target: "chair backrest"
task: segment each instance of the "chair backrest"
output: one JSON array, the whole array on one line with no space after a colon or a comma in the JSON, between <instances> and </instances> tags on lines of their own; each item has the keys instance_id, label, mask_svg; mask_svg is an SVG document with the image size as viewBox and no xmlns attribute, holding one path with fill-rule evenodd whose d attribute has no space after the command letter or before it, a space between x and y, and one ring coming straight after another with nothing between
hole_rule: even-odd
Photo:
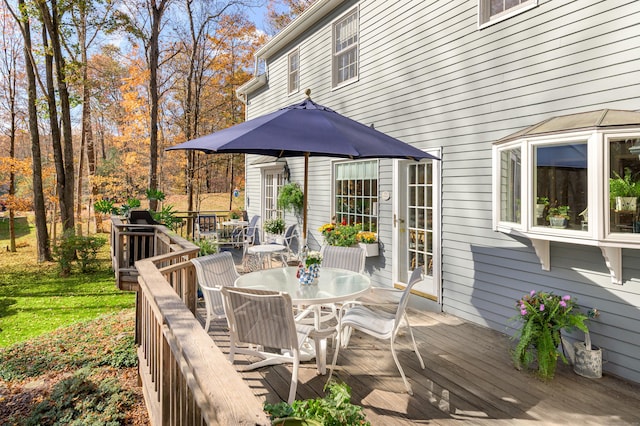
<instances>
[{"instance_id":1,"label":"chair backrest","mask_svg":"<svg viewBox=\"0 0 640 426\"><path fill-rule=\"evenodd\" d=\"M260 235L258 223L260 216L258 215L254 215L248 225L245 234L245 239L248 244L253 244L257 245L260 244Z\"/></svg>"},{"instance_id":2,"label":"chair backrest","mask_svg":"<svg viewBox=\"0 0 640 426\"><path fill-rule=\"evenodd\" d=\"M297 350L298 346L297 335L291 299L287 293L254 289L231 287L223 287L222 291L225 305L225 312L228 320L230 331L236 344L241 342L273 348Z\"/></svg>"},{"instance_id":3,"label":"chair backrest","mask_svg":"<svg viewBox=\"0 0 640 426\"><path fill-rule=\"evenodd\" d=\"M360 273L363 273L365 265L366 251L359 247L347 247L324 245L321 248L321 253L322 259L321 266L328 267L345 269Z\"/></svg>"},{"instance_id":4,"label":"chair backrest","mask_svg":"<svg viewBox=\"0 0 640 426\"><path fill-rule=\"evenodd\" d=\"M196 224L198 235L203 235L212 234L216 232L217 228L217 216L214 214L209 214L207 215L198 215L197 218Z\"/></svg>"},{"instance_id":5,"label":"chair backrest","mask_svg":"<svg viewBox=\"0 0 640 426\"><path fill-rule=\"evenodd\" d=\"M239 277L231 252L221 252L192 259L191 260L195 267L198 283L203 289L212 288L220 288L224 286L234 286L235 280Z\"/></svg>"},{"instance_id":6,"label":"chair backrest","mask_svg":"<svg viewBox=\"0 0 640 426\"><path fill-rule=\"evenodd\" d=\"M411 290L418 282L422 281L422 267L417 267L419 268L414 269L399 301L396 313L395 320L395 328L397 329L401 323L402 316L404 316Z\"/></svg>"},{"instance_id":7,"label":"chair backrest","mask_svg":"<svg viewBox=\"0 0 640 426\"><path fill-rule=\"evenodd\" d=\"M287 228L284 235L284 243L287 248L293 252L298 250L294 250L293 245L294 240L298 241L297 224L293 224L288 227Z\"/></svg>"},{"instance_id":8,"label":"chair backrest","mask_svg":"<svg viewBox=\"0 0 640 426\"><path fill-rule=\"evenodd\" d=\"M250 221L249 220L248 216L248 212L246 210L242 210L242 216L243 216L242 220L246 222Z\"/></svg>"}]
</instances>

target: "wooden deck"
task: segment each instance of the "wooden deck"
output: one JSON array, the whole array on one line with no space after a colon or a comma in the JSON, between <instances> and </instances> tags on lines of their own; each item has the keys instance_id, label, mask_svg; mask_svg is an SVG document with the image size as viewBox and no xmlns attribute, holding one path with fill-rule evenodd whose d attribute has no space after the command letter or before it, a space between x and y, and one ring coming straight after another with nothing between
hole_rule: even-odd
<instances>
[{"instance_id":1,"label":"wooden deck","mask_svg":"<svg viewBox=\"0 0 640 426\"><path fill-rule=\"evenodd\" d=\"M422 424L448 425L457 424L509 424L640 425L640 386L606 375L599 379L589 379L576 375L569 366L560 363L554 380L546 384L529 373L514 369L508 353L510 342L505 335L442 313L419 312L412 310L409 317L427 369L421 370L407 334L398 338L399 357L414 391L413 398L407 394L386 342L378 341L358 333L353 334L348 349L341 350L334 376L352 387L352 403L361 405L371 425L399 425ZM280 365L240 373L261 400L275 403L287 398L291 374L289 366ZM322 397L327 376L316 375L315 362L301 364L297 399ZM213 321L209 333L223 352L228 353L229 338L226 321ZM328 363L333 358L333 348L328 348ZM204 323L202 306L198 311L199 319ZM238 357L236 363L242 365L242 358Z\"/></svg>"}]
</instances>

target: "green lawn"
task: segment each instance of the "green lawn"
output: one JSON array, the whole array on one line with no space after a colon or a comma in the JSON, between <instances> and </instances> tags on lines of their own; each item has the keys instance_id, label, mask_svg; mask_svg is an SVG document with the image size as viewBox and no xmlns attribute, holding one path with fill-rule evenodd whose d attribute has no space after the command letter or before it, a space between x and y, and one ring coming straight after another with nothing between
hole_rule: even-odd
<instances>
[{"instance_id":1,"label":"green lawn","mask_svg":"<svg viewBox=\"0 0 640 426\"><path fill-rule=\"evenodd\" d=\"M0 228L0 328L0 347L5 347L52 331L60 327L83 321L94 319L104 314L111 313L134 307L135 303L135 293L122 292L115 287L114 278L109 257L108 243L102 249L91 273L82 273L74 266L71 276L66 278L59 277L56 263L37 264L35 242L35 230L30 227L30 232L19 237L17 241L18 249L16 253L8 252L6 248L9 244L7 232Z\"/></svg>"}]
</instances>

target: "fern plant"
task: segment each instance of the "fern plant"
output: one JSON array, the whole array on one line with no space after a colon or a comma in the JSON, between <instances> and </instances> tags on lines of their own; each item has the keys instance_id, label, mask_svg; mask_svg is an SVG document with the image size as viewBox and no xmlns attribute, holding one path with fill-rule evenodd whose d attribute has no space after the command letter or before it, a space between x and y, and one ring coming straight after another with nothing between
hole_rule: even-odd
<instances>
[{"instance_id":1,"label":"fern plant","mask_svg":"<svg viewBox=\"0 0 640 426\"><path fill-rule=\"evenodd\" d=\"M568 362L565 356L558 348L561 342L561 331L577 328L586 333L588 330L585 322L589 317L580 312L574 299L567 295L561 297L552 293L531 291L530 294L518 300L516 306L520 313L511 319L522 322L522 326L513 338L519 340L512 354L513 360L517 368L527 368L537 360L537 375L544 380L549 380L554 377L559 357L564 363Z\"/></svg>"}]
</instances>

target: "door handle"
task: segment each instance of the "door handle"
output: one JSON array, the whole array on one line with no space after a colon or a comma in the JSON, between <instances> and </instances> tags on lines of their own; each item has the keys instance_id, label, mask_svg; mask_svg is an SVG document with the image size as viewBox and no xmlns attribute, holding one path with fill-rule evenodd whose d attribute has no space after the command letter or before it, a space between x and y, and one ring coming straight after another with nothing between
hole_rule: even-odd
<instances>
[{"instance_id":1,"label":"door handle","mask_svg":"<svg viewBox=\"0 0 640 426\"><path fill-rule=\"evenodd\" d=\"M399 219L395 213L394 212L393 219L394 227L398 227L397 226L398 223L402 224L404 223L404 219L400 218Z\"/></svg>"}]
</instances>

